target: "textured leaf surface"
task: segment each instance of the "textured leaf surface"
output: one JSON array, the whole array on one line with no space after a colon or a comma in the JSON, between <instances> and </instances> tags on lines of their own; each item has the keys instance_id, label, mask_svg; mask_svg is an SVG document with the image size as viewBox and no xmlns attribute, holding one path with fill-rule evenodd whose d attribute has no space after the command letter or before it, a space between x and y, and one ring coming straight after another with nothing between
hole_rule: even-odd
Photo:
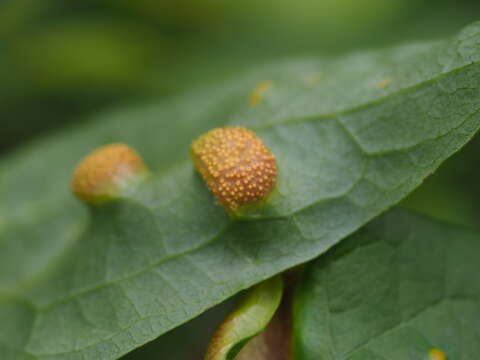
<instances>
[{"instance_id":1,"label":"textured leaf surface","mask_svg":"<svg viewBox=\"0 0 480 360\"><path fill-rule=\"evenodd\" d=\"M453 360L466 360L476 358L480 350L480 282L477 277L480 272L480 235L451 225L436 221L396 209L376 220L309 265L304 280L296 295L294 319L296 359L301 360L373 360L383 360L428 359L431 349L439 349Z\"/></svg>"},{"instance_id":2,"label":"textured leaf surface","mask_svg":"<svg viewBox=\"0 0 480 360\"><path fill-rule=\"evenodd\" d=\"M452 39L332 59L306 59L278 64L257 70L223 86L212 87L159 104L103 114L96 121L36 143L1 162L0 166L0 359L114 359L194 317L237 292L297 264L313 259L414 189L449 156L467 142L480 127L480 25L474 24ZM279 186L267 207L252 216L251 221L232 222L216 204L188 160L188 145L197 135L213 127L226 124L243 125L255 130L278 158ZM120 140L137 148L156 175L128 198L106 207L89 211L68 192L68 180L76 162L95 147ZM270 80L272 86L256 96L256 106L249 105L248 98L258 81Z\"/></svg>"}]
</instances>

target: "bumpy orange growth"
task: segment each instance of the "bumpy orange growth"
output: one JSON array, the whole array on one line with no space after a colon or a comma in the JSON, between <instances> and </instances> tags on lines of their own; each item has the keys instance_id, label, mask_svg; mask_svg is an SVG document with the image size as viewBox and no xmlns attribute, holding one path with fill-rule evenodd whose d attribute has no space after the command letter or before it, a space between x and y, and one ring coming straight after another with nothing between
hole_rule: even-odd
<instances>
[{"instance_id":1,"label":"bumpy orange growth","mask_svg":"<svg viewBox=\"0 0 480 360\"><path fill-rule=\"evenodd\" d=\"M446 360L447 358L445 354L440 350L434 348L429 351L430 359L433 360Z\"/></svg>"},{"instance_id":2,"label":"bumpy orange growth","mask_svg":"<svg viewBox=\"0 0 480 360\"><path fill-rule=\"evenodd\" d=\"M75 170L71 183L71 188L78 198L85 202L96 204L101 204L113 198L134 180L146 174L146 167L142 159L135 151L125 144L112 144L100 148L95 151L82 160Z\"/></svg>"},{"instance_id":3,"label":"bumpy orange growth","mask_svg":"<svg viewBox=\"0 0 480 360\"><path fill-rule=\"evenodd\" d=\"M245 206L255 204L266 199L276 184L277 174L276 160L273 154L253 132L241 127L226 127L215 129L201 136L192 144L191 153L195 166L220 204L233 213L237 213Z\"/></svg>"}]
</instances>

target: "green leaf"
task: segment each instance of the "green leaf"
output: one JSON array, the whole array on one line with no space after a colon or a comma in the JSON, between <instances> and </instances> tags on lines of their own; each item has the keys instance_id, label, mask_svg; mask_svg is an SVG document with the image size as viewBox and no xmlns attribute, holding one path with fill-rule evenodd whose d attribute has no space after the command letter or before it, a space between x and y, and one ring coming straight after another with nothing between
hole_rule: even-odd
<instances>
[{"instance_id":1,"label":"green leaf","mask_svg":"<svg viewBox=\"0 0 480 360\"><path fill-rule=\"evenodd\" d=\"M451 360L464 360L476 358L480 350L480 282L477 277L480 270L480 234L408 212L395 210L374 221L339 245L310 264L295 297L294 314L294 329L296 359L301 360L348 360L381 360L429 359L429 352L438 348Z\"/></svg>"},{"instance_id":2,"label":"green leaf","mask_svg":"<svg viewBox=\"0 0 480 360\"><path fill-rule=\"evenodd\" d=\"M0 170L0 359L114 359L176 327L236 293L300 263L313 259L412 191L448 157L470 140L480 126L480 24L474 24L447 41L411 45L331 59L307 59L285 62L261 68L218 87L211 87L158 104L102 114L95 121L37 142L2 161ZM228 124L243 125L257 132L278 158L279 187L267 206L244 222L233 222L214 201L188 159L189 142L209 128ZM127 198L102 208L89 210L73 198L68 189L69 176L77 161L96 146L121 140L139 149L155 175ZM253 107L247 98L257 82L268 79L273 84Z\"/></svg>"},{"instance_id":3,"label":"green leaf","mask_svg":"<svg viewBox=\"0 0 480 360\"><path fill-rule=\"evenodd\" d=\"M121 358L123 360L154 360L163 359L190 360L194 359L201 360L205 355L205 351L218 324L222 322L238 302L242 295L238 295L209 310L192 320L183 325L178 327L150 343L145 345Z\"/></svg>"},{"instance_id":4,"label":"green leaf","mask_svg":"<svg viewBox=\"0 0 480 360\"><path fill-rule=\"evenodd\" d=\"M220 326L214 335L208 349L205 360L233 360L242 349L247 342L262 332L267 326L273 317L282 299L283 283L281 277L276 277L259 284L250 289L243 300L237 307L225 320Z\"/></svg>"}]
</instances>

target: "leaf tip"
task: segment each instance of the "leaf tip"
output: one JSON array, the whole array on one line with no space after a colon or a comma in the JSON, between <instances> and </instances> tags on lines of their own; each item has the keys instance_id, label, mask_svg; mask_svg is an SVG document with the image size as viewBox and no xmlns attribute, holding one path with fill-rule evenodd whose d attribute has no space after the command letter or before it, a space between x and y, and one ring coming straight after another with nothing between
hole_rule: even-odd
<instances>
[{"instance_id":1,"label":"leaf tip","mask_svg":"<svg viewBox=\"0 0 480 360\"><path fill-rule=\"evenodd\" d=\"M219 203L232 215L239 215L248 207L255 206L264 202L275 186L277 181L277 169L276 158L258 136L248 129L240 127L225 127L211 130L194 141L191 148L191 156L196 168Z\"/></svg>"},{"instance_id":2,"label":"leaf tip","mask_svg":"<svg viewBox=\"0 0 480 360\"><path fill-rule=\"evenodd\" d=\"M147 170L145 163L139 154L126 144L116 143L101 147L90 154L81 161L74 171L70 186L72 191L81 201L96 205L100 205L113 199L139 180L145 177Z\"/></svg>"}]
</instances>

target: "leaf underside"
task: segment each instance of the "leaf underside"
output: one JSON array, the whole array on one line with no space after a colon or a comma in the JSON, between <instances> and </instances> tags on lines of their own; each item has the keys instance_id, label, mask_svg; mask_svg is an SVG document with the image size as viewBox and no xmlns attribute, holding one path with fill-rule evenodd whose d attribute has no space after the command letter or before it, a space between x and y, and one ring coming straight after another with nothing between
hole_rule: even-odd
<instances>
[{"instance_id":1,"label":"leaf underside","mask_svg":"<svg viewBox=\"0 0 480 360\"><path fill-rule=\"evenodd\" d=\"M477 358L480 351L480 282L477 277L480 270L480 235L454 226L436 221L405 211L396 210L389 212L373 222L309 265L301 285L297 290L294 315L296 360L384 360L427 359L431 349L440 349L451 360L467 360Z\"/></svg>"},{"instance_id":2,"label":"leaf underside","mask_svg":"<svg viewBox=\"0 0 480 360\"><path fill-rule=\"evenodd\" d=\"M161 103L99 115L95 121L37 142L0 162L0 359L114 359L176 327L236 293L293 266L316 257L412 191L447 158L472 138L480 125L480 24L473 24L448 41L412 45L332 59L307 59L285 62L258 69L230 83L209 88ZM215 202L188 160L188 143L206 130L227 124L245 126L255 131L278 157L279 185L266 206L244 221L233 222ZM154 171L152 178L127 197L102 208L88 209L74 199L67 188L70 174L77 161L96 146L121 140L137 148ZM273 83L255 107L248 104L249 92L263 79Z\"/></svg>"}]
</instances>

